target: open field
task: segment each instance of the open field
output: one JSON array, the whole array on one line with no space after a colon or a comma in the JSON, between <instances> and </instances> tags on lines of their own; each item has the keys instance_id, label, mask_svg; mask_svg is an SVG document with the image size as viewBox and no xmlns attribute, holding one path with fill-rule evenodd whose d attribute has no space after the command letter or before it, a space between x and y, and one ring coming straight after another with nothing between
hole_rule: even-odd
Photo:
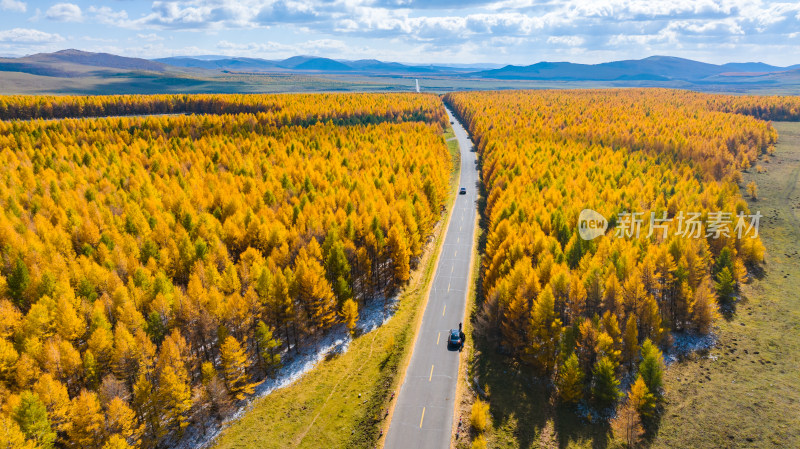
<instances>
[{"instance_id":1,"label":"open field","mask_svg":"<svg viewBox=\"0 0 800 449\"><path fill-rule=\"evenodd\" d=\"M393 317L381 327L352 341L346 353L323 362L293 385L279 390L255 402L251 409L222 433L214 447L219 448L319 448L371 448L388 427L388 420L384 420L387 407L391 406L390 393L398 387L410 355L411 345L444 236L444 224L452 208L459 172L455 169L451 175L448 211L437 228L435 240L428 244L425 255L411 281L399 298L399 305ZM444 134L455 167L460 167L458 148L451 127Z\"/></svg>"},{"instance_id":2,"label":"open field","mask_svg":"<svg viewBox=\"0 0 800 449\"><path fill-rule=\"evenodd\" d=\"M344 80L333 80L325 77L281 74L232 74L208 76L200 75L142 72L100 73L85 77L66 78L36 75L17 72L4 72L0 82L0 94L38 95L46 94L63 95L155 94L160 93L274 93L297 92L360 91L374 91L389 90L368 82L355 83Z\"/></svg>"},{"instance_id":3,"label":"open field","mask_svg":"<svg viewBox=\"0 0 800 449\"><path fill-rule=\"evenodd\" d=\"M715 348L697 359L671 365L664 377L668 403L653 447L684 447L707 448L730 447L800 447L800 415L796 412L800 399L800 299L797 294L797 283L800 279L800 179L800 123L775 123L780 136L774 156L760 163L768 171L759 175L753 168L744 177L743 186L753 179L759 186L759 201L749 201L751 210L760 210L763 215L760 233L767 250L764 276L743 287L742 298L732 319L719 322L719 342Z\"/></svg>"},{"instance_id":4,"label":"open field","mask_svg":"<svg viewBox=\"0 0 800 449\"><path fill-rule=\"evenodd\" d=\"M69 95L151 94L170 93L291 93L314 92L409 92L414 90L415 79L419 79L421 90L428 92L443 93L464 90L553 89L580 89L638 87L662 87L720 93L774 95L800 94L800 84L787 84L779 85L752 83L695 84L679 81L653 83L649 82L526 80L479 78L455 75L427 76L347 74L335 73L303 74L269 73L216 73L205 71L186 73L100 70L81 77L67 77L45 76L19 72L0 72L0 94L40 95L44 94Z\"/></svg>"}]
</instances>

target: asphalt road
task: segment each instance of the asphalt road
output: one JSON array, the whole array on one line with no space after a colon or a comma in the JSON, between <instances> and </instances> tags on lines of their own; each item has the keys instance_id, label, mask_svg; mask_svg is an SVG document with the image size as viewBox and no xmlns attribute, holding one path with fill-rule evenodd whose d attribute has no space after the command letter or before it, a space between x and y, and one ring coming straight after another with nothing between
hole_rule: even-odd
<instances>
[{"instance_id":1,"label":"asphalt road","mask_svg":"<svg viewBox=\"0 0 800 449\"><path fill-rule=\"evenodd\" d=\"M457 328L459 323L464 319L470 262L475 236L477 185L479 177L476 166L476 154L466 131L448 110L460 148L461 156L460 187L466 187L466 195L457 195L452 215L439 258L435 276L405 379L400 389L384 448L388 449L449 448L451 437L460 352L456 349L448 349L447 340L450 329Z\"/></svg>"}]
</instances>

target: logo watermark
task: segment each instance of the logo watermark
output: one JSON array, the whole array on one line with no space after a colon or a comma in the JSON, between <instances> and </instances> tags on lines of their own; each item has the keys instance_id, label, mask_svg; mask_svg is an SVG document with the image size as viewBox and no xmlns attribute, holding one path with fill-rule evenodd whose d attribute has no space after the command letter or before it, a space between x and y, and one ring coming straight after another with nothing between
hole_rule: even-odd
<instances>
[{"instance_id":1,"label":"logo watermark","mask_svg":"<svg viewBox=\"0 0 800 449\"><path fill-rule=\"evenodd\" d=\"M585 209L580 212L578 222L578 229L580 237L585 240L591 240L597 237L604 235L608 227L608 221L599 213L591 209Z\"/></svg>"},{"instance_id":2,"label":"logo watermark","mask_svg":"<svg viewBox=\"0 0 800 449\"><path fill-rule=\"evenodd\" d=\"M685 213L681 211L670 219L665 211L658 217L655 212L650 212L650 219L646 227L646 239L655 236L665 240L669 237L672 223L676 224L672 235L684 238L708 238L717 239L721 237L752 238L758 238L760 221L763 216L758 210L755 214L745 214L741 212L735 215L731 212L708 212L704 221L702 212L691 212ZM608 220L601 214L591 209L585 209L580 212L578 220L578 229L580 237L585 240L591 240L606 233L608 226ZM618 238L639 238L644 230L644 212L624 212L618 214L613 234Z\"/></svg>"}]
</instances>

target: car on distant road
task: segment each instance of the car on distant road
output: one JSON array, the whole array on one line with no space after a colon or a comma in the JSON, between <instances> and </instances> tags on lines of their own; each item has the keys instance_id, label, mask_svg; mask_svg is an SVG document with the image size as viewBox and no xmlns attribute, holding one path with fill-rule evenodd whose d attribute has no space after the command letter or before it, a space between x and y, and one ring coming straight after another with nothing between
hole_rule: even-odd
<instances>
[{"instance_id":1,"label":"car on distant road","mask_svg":"<svg viewBox=\"0 0 800 449\"><path fill-rule=\"evenodd\" d=\"M464 342L461 333L458 329L451 329L449 334L448 341L448 347L452 347L459 348L463 347Z\"/></svg>"},{"instance_id":2,"label":"car on distant road","mask_svg":"<svg viewBox=\"0 0 800 449\"><path fill-rule=\"evenodd\" d=\"M459 194L463 195L467 193L465 187L461 187L459 191Z\"/></svg>"}]
</instances>

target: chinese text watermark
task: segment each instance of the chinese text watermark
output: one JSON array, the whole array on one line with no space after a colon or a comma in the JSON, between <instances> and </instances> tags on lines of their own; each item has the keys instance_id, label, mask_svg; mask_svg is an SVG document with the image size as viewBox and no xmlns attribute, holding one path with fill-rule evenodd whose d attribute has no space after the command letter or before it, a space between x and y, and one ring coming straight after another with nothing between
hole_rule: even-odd
<instances>
[{"instance_id":1,"label":"chinese text watermark","mask_svg":"<svg viewBox=\"0 0 800 449\"><path fill-rule=\"evenodd\" d=\"M650 212L649 221L645 222L645 213L639 212L624 212L618 214L613 234L618 238L627 238L636 239L643 235L647 238L656 237L666 241L672 231L674 236L685 238L706 238L717 239L721 237L752 238L757 238L759 234L759 226L762 215L758 210L755 214L745 214L741 212L735 215L731 212L708 212L704 218L702 212L691 212L685 213L681 211L670 219L665 211L659 216L654 212ZM590 209L585 209L580 212L578 223L579 235L585 240L591 240L599 236L604 235L610 223L599 213Z\"/></svg>"}]
</instances>

